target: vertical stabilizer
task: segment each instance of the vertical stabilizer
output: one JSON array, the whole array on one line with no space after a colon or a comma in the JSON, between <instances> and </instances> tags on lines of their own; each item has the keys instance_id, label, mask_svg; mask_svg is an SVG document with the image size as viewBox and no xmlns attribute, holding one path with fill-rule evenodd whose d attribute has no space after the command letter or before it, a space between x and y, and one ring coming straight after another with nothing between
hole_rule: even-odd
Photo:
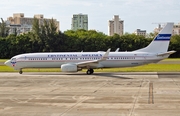
<instances>
[{"instance_id":1,"label":"vertical stabilizer","mask_svg":"<svg viewBox=\"0 0 180 116\"><path fill-rule=\"evenodd\" d=\"M142 52L146 52L159 53L163 53L167 52L170 40L172 34L173 28L174 23L167 23L165 26L154 39L147 47L137 50L135 51Z\"/></svg>"}]
</instances>

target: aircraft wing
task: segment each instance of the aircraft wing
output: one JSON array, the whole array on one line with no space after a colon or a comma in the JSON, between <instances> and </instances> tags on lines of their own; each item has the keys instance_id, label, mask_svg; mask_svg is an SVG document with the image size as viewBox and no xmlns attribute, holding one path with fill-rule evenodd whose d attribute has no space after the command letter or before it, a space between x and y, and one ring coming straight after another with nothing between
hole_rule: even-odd
<instances>
[{"instance_id":1,"label":"aircraft wing","mask_svg":"<svg viewBox=\"0 0 180 116\"><path fill-rule=\"evenodd\" d=\"M175 53L177 51L168 51L168 52L157 54L157 56L161 56L168 55Z\"/></svg>"},{"instance_id":2,"label":"aircraft wing","mask_svg":"<svg viewBox=\"0 0 180 116\"><path fill-rule=\"evenodd\" d=\"M89 61L79 62L75 64L79 67L95 67L99 64L98 63L107 59L110 51L110 49L108 49L104 55L100 60L95 60Z\"/></svg>"}]
</instances>

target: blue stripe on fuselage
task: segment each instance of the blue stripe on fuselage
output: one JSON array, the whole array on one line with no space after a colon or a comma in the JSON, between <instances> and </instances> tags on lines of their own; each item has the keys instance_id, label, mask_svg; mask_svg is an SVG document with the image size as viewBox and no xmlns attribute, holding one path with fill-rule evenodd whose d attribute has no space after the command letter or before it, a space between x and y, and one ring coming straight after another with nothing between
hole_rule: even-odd
<instances>
[{"instance_id":1,"label":"blue stripe on fuselage","mask_svg":"<svg viewBox=\"0 0 180 116\"><path fill-rule=\"evenodd\" d=\"M171 35L172 34L158 34L154 40L155 41L170 41Z\"/></svg>"}]
</instances>

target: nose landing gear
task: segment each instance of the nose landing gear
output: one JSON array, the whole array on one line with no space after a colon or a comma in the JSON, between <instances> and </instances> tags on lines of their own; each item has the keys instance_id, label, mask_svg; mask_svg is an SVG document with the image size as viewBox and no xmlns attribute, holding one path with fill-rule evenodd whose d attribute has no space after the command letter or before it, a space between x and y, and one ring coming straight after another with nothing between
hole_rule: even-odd
<instances>
[{"instance_id":1,"label":"nose landing gear","mask_svg":"<svg viewBox=\"0 0 180 116\"><path fill-rule=\"evenodd\" d=\"M20 69L19 74L22 74L23 73L22 69Z\"/></svg>"}]
</instances>

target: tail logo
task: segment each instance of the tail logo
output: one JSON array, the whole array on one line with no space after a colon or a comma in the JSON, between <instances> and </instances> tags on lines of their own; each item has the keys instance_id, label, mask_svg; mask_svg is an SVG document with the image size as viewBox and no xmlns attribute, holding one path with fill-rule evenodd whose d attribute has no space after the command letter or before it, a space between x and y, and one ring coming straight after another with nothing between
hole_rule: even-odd
<instances>
[{"instance_id":1,"label":"tail logo","mask_svg":"<svg viewBox=\"0 0 180 116\"><path fill-rule=\"evenodd\" d=\"M158 34L155 39L154 41L170 41L171 35L172 34Z\"/></svg>"}]
</instances>

